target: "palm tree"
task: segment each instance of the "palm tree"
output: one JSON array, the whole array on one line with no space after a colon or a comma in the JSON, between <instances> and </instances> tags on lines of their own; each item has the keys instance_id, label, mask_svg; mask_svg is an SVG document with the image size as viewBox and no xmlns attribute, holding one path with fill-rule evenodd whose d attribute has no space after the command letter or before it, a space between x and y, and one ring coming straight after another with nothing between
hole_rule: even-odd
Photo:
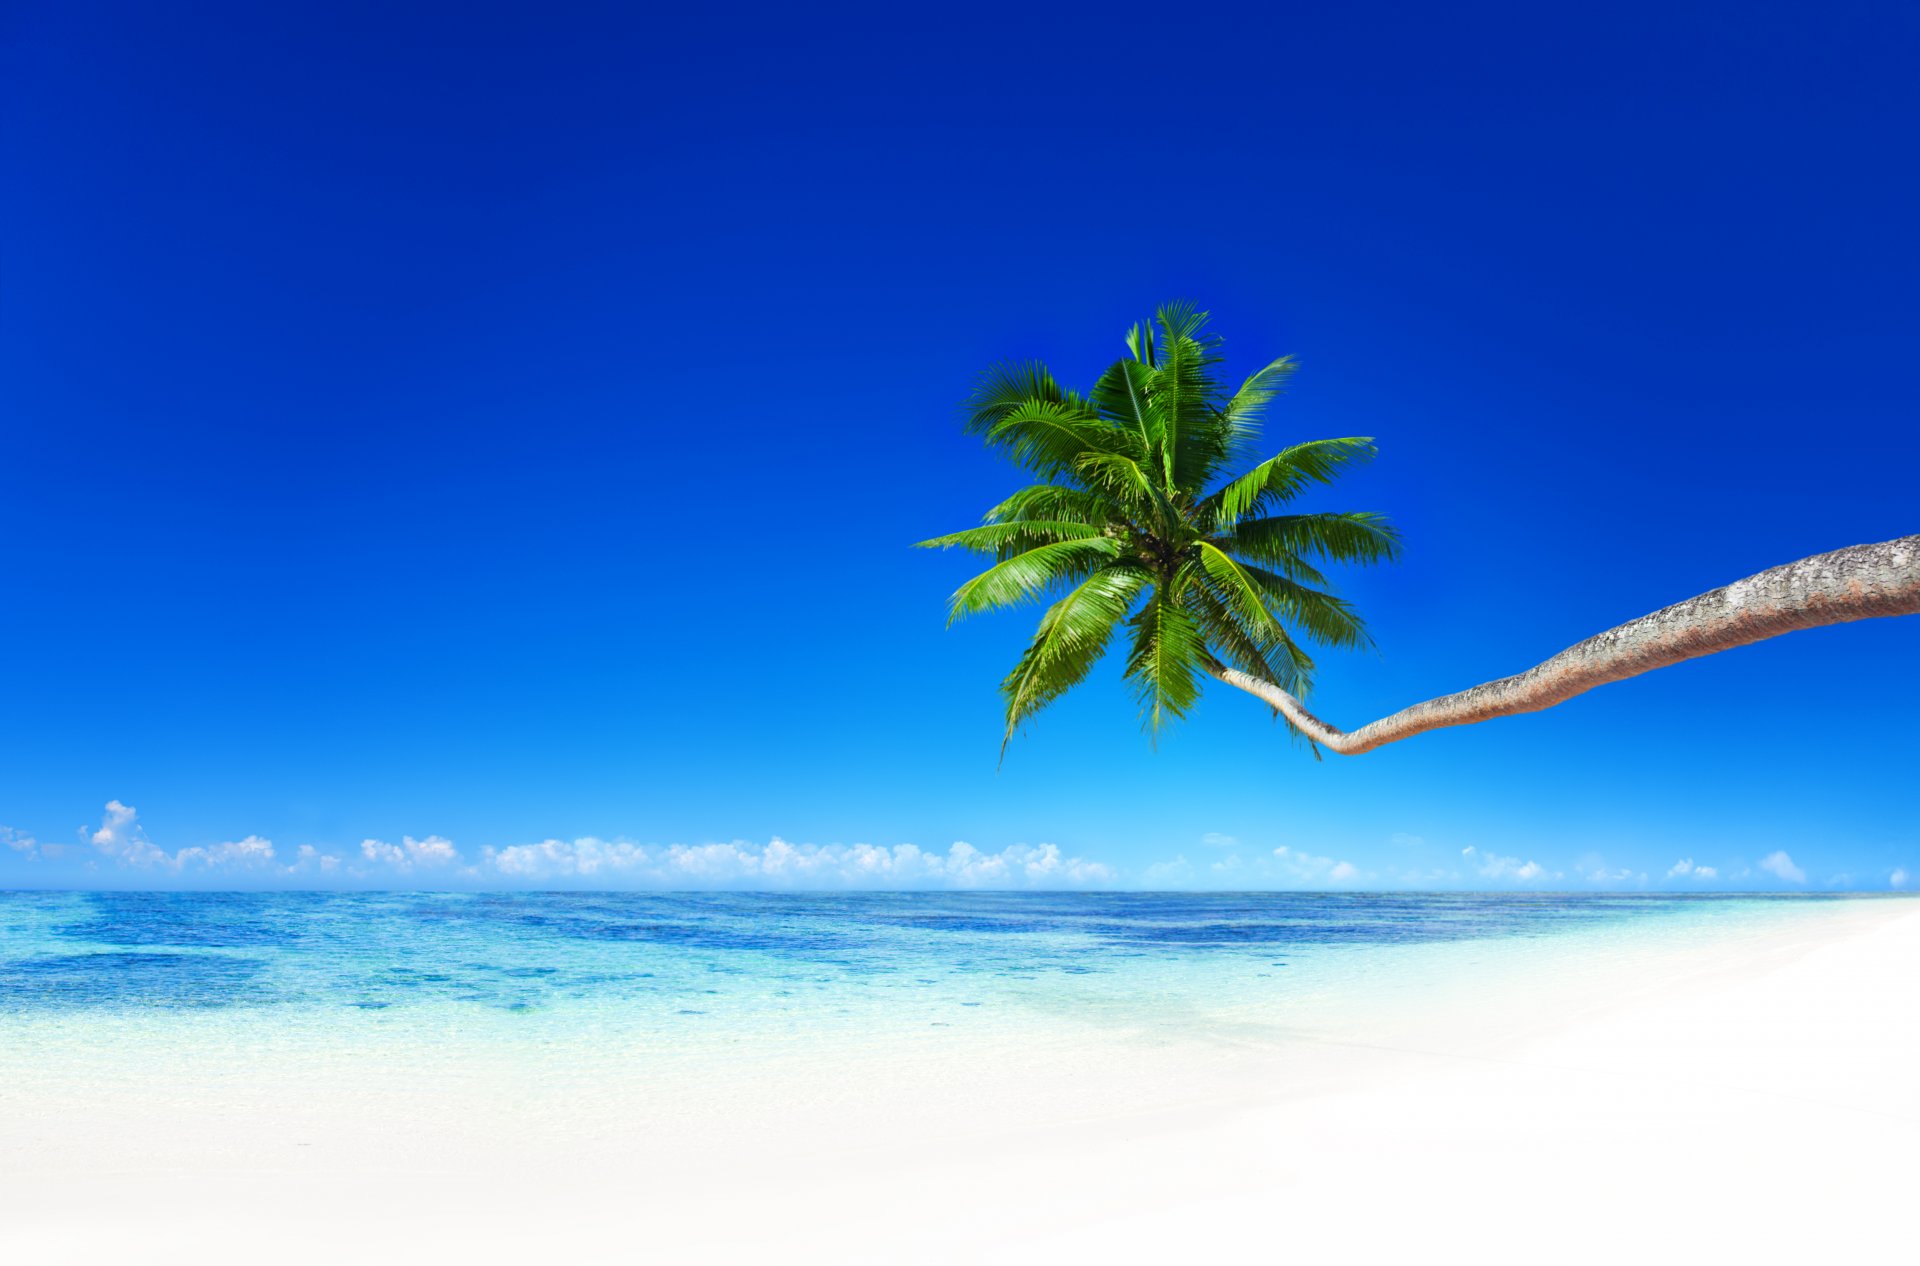
<instances>
[{"instance_id":1,"label":"palm tree","mask_svg":"<svg viewBox=\"0 0 1920 1266\"><path fill-rule=\"evenodd\" d=\"M1290 447L1238 474L1234 468L1257 444L1261 415L1295 368L1291 358L1275 360L1229 393L1219 377L1220 341L1206 330L1206 314L1176 303L1127 333L1129 356L1113 364L1084 396L1062 389L1042 364L1002 365L984 375L967 407L966 428L1045 481L1023 489L989 511L983 525L920 543L991 554L997 562L953 594L950 619L1057 594L1021 659L1003 683L1007 740L1029 718L1085 678L1126 626L1126 677L1136 689L1149 732L1189 713L1205 677L1237 671L1301 697L1310 687L1314 663L1303 643L1345 648L1371 645L1362 620L1331 588L1316 563L1378 563L1398 556L1398 536L1378 513L1278 513L1294 497L1374 455L1369 438L1320 439Z\"/></svg>"},{"instance_id":2,"label":"palm tree","mask_svg":"<svg viewBox=\"0 0 1920 1266\"><path fill-rule=\"evenodd\" d=\"M1206 332L1206 315L1186 305L1169 305L1126 338L1130 356L1113 365L1084 397L1063 390L1040 364L1001 366L985 374L968 406L967 428L1046 481L1022 490L988 512L983 526L920 543L992 554L997 563L953 594L950 619L1058 593L1025 653L1004 682L1008 740L1023 722L1087 676L1124 623L1130 635L1126 677L1135 684L1150 732L1191 710L1205 674L1260 698L1313 746L1353 755L1430 730L1541 710L1603 684L1800 629L1875 617L1920 613L1920 535L1841 549L1773 568L1601 633L1520 674L1423 702L1349 733L1327 724L1302 706L1314 667L1300 640L1339 648L1371 645L1360 618L1330 588L1314 563L1374 563L1398 557L1398 536L1378 514L1272 514L1273 509L1374 454L1370 439L1347 438L1300 443L1232 478L1228 467L1250 454L1261 414L1294 368L1290 358L1274 361L1228 395L1218 378L1219 340Z\"/></svg>"}]
</instances>

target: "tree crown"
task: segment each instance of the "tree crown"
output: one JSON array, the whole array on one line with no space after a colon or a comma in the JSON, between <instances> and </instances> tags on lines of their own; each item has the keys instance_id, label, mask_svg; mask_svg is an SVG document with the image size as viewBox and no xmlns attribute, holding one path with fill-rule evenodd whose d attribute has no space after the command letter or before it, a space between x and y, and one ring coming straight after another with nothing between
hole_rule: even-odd
<instances>
[{"instance_id":1,"label":"tree crown","mask_svg":"<svg viewBox=\"0 0 1920 1266\"><path fill-rule=\"evenodd\" d=\"M1301 442L1233 474L1257 454L1261 418L1296 367L1291 357L1276 359L1230 391L1221 376L1221 340L1207 330L1207 313L1177 302L1127 331L1127 356L1109 367L1085 394L1065 390L1040 362L998 365L983 374L965 408L965 428L1043 481L1021 489L986 513L982 525L919 543L992 555L996 562L953 593L949 622L980 611L1052 598L1028 647L1000 687L1006 703L1005 744L1026 721L1084 679L1125 627L1128 647L1125 675L1137 694L1149 734L1191 711L1207 676L1234 667L1305 697L1315 665L1302 643L1349 648L1371 645L1364 624L1315 564L1390 562L1400 551L1398 533L1376 513L1281 513L1289 501L1374 455L1370 436Z\"/></svg>"}]
</instances>

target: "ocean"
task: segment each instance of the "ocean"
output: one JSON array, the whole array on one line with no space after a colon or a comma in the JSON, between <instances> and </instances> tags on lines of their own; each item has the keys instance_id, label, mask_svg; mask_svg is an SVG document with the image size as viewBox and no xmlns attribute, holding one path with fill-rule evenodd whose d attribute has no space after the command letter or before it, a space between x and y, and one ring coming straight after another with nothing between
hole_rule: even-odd
<instances>
[{"instance_id":1,"label":"ocean","mask_svg":"<svg viewBox=\"0 0 1920 1266\"><path fill-rule=\"evenodd\" d=\"M878 1032L1019 1022L1177 1028L1188 1037L1214 1026L1303 1025L1445 989L1448 981L1551 960L1577 966L1798 917L1837 898L1525 894L607 893L240 893L22 892L0 894L0 1026L140 1022L179 1031L252 1022L277 1026L430 1027L443 1033L564 1035L574 1027L668 1050L716 1040L869 1039Z\"/></svg>"}]
</instances>

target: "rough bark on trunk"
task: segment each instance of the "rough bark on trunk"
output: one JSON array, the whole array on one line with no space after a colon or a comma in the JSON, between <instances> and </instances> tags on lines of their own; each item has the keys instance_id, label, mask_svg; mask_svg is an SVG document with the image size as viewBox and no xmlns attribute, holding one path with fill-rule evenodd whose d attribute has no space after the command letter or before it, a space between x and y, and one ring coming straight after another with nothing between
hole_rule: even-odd
<instances>
[{"instance_id":1,"label":"rough bark on trunk","mask_svg":"<svg viewBox=\"0 0 1920 1266\"><path fill-rule=\"evenodd\" d=\"M1542 710L1591 689L1672 664L1803 629L1873 617L1920 613L1920 534L1875 544L1857 545L1782 565L1623 624L1579 643L1527 671L1418 704L1348 733L1324 723L1281 687L1231 668L1214 673L1219 679L1266 701L1316 744L1352 756L1427 731Z\"/></svg>"}]
</instances>

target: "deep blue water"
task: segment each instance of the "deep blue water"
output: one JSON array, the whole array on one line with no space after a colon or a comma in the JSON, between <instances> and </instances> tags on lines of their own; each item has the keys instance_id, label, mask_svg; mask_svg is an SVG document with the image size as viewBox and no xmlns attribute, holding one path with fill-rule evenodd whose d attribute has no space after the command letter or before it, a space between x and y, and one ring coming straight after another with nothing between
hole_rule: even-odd
<instances>
[{"instance_id":1,"label":"deep blue water","mask_svg":"<svg viewBox=\"0 0 1920 1266\"><path fill-rule=\"evenodd\" d=\"M517 1013L618 1006L666 1017L774 1015L860 1001L884 1007L911 996L928 1007L1113 1005L1147 995L1174 1001L1184 988L1296 989L1372 963L1413 961L1403 952L1389 959L1366 951L1482 943L1508 952L1538 941L1602 944L1648 928L1678 930L1781 913L1819 899L1527 894L693 894L147 893L0 893L0 1014L263 1008L401 1010L431 1007Z\"/></svg>"}]
</instances>

